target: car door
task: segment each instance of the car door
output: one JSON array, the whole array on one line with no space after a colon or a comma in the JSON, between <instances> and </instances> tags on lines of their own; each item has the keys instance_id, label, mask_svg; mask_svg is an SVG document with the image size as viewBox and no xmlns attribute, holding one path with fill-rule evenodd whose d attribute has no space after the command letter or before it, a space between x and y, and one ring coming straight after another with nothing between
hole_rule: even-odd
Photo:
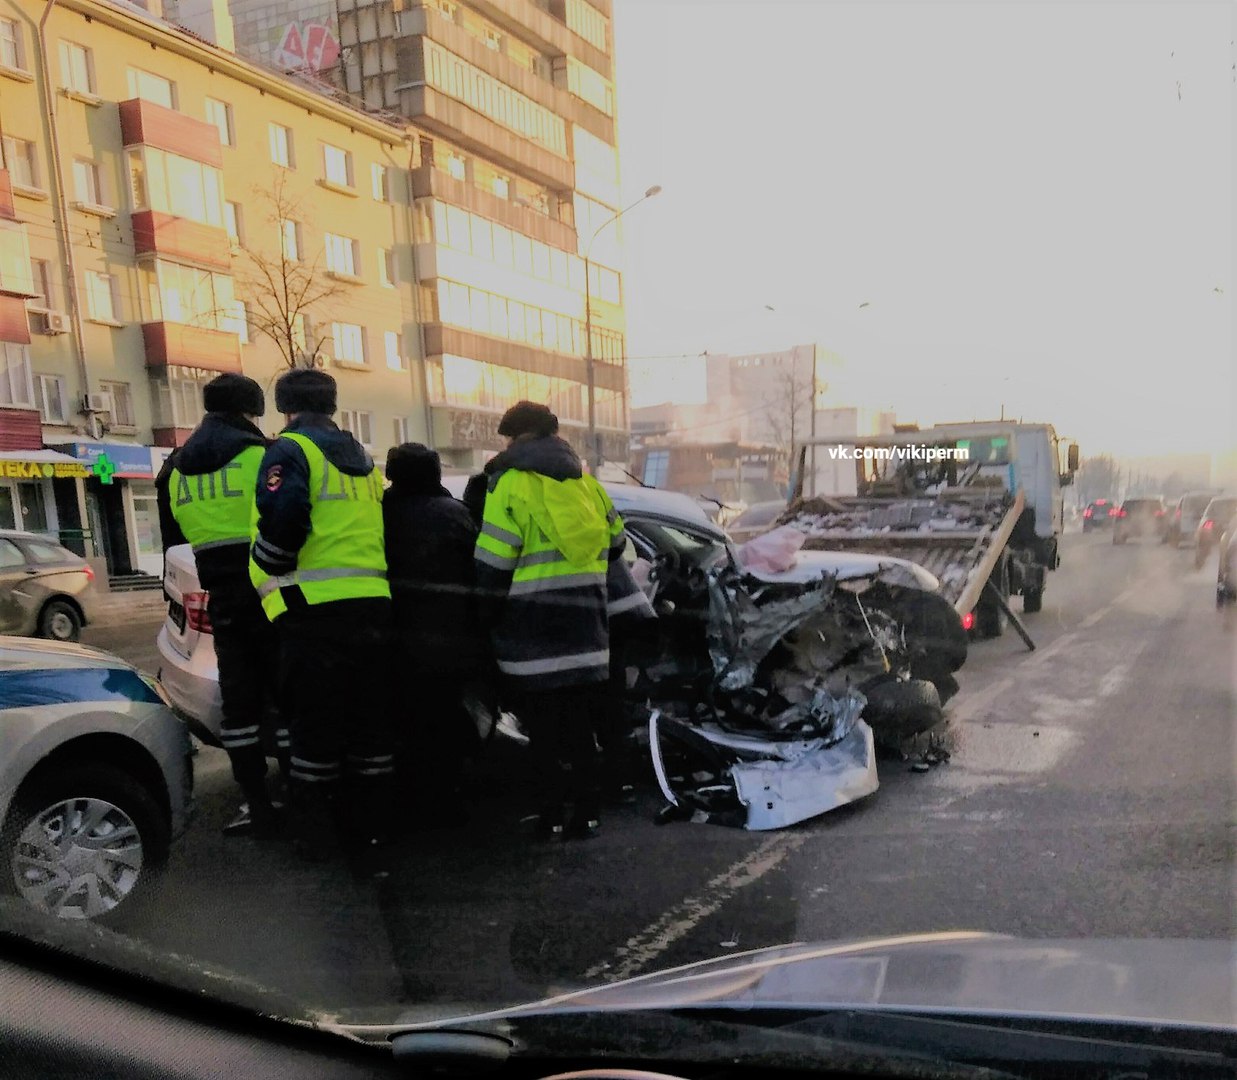
<instances>
[{"instance_id":1,"label":"car door","mask_svg":"<svg viewBox=\"0 0 1237 1080\"><path fill-rule=\"evenodd\" d=\"M24 553L12 540L0 537L0 633L15 634L23 632L29 620L25 594L30 576Z\"/></svg>"}]
</instances>

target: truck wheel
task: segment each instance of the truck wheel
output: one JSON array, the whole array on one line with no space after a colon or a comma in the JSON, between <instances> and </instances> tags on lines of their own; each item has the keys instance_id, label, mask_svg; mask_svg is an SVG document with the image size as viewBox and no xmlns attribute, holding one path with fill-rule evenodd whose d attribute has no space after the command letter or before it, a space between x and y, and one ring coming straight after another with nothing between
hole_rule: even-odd
<instances>
[{"instance_id":1,"label":"truck wheel","mask_svg":"<svg viewBox=\"0 0 1237 1080\"><path fill-rule=\"evenodd\" d=\"M1038 589L1028 590L1023 591L1023 613L1029 613L1039 612L1042 608L1042 601L1043 591L1042 587Z\"/></svg>"},{"instance_id":2,"label":"truck wheel","mask_svg":"<svg viewBox=\"0 0 1237 1080\"><path fill-rule=\"evenodd\" d=\"M1006 615L989 595L987 587L981 595L975 611L975 629L980 638L996 638L1002 636L1006 627L1008 620ZM1003 557L990 578L989 583L1002 597L1009 599L1009 568Z\"/></svg>"},{"instance_id":3,"label":"truck wheel","mask_svg":"<svg viewBox=\"0 0 1237 1080\"><path fill-rule=\"evenodd\" d=\"M943 718L940 698L935 686L927 680L911 679L903 681L883 677L862 690L868 700L861 717L872 727L875 736L885 743L896 742L926 731L940 723Z\"/></svg>"}]
</instances>

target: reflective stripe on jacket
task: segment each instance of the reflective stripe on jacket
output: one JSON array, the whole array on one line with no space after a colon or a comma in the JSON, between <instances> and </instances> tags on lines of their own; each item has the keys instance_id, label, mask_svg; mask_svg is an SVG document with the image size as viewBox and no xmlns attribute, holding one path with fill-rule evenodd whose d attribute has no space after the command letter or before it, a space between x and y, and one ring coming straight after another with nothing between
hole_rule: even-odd
<instances>
[{"instance_id":1,"label":"reflective stripe on jacket","mask_svg":"<svg viewBox=\"0 0 1237 1080\"><path fill-rule=\"evenodd\" d=\"M606 578L609 561L621 555L625 541L622 523L603 487L591 476L559 481L531 471L510 469L501 475L486 499L482 530L475 549L479 585L491 594L506 594L492 633L498 669L531 691L604 681L608 677L609 655Z\"/></svg>"},{"instance_id":2,"label":"reflective stripe on jacket","mask_svg":"<svg viewBox=\"0 0 1237 1080\"><path fill-rule=\"evenodd\" d=\"M256 484L264 448L251 445L215 472L187 475L176 468L171 471L168 492L173 517L195 554L231 545L249 546Z\"/></svg>"},{"instance_id":3,"label":"reflective stripe on jacket","mask_svg":"<svg viewBox=\"0 0 1237 1080\"><path fill-rule=\"evenodd\" d=\"M269 619L274 620L288 608L285 589L296 588L309 605L359 598L390 598L386 566L381 502L383 491L381 476L374 468L365 476L347 475L330 462L313 440L297 432L283 432L279 438L292 440L303 452L309 467L310 529L308 537L297 554L295 571L271 577L250 558L250 576ZM258 539L256 513L250 536Z\"/></svg>"}]
</instances>

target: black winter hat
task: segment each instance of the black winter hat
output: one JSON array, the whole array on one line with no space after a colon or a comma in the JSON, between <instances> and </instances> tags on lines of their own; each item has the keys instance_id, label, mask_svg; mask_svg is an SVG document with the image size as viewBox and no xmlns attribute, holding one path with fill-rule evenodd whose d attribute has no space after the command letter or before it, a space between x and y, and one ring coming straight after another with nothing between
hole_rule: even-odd
<instances>
[{"instance_id":1,"label":"black winter hat","mask_svg":"<svg viewBox=\"0 0 1237 1080\"><path fill-rule=\"evenodd\" d=\"M413 491L427 493L438 493L442 486L441 460L437 452L420 443L405 443L389 449L386 461L386 475L393 485Z\"/></svg>"},{"instance_id":2,"label":"black winter hat","mask_svg":"<svg viewBox=\"0 0 1237 1080\"><path fill-rule=\"evenodd\" d=\"M255 380L237 373L224 373L211 380L203 389L203 403L206 411L227 414L261 416L265 415L265 400L262 388Z\"/></svg>"},{"instance_id":3,"label":"black winter hat","mask_svg":"<svg viewBox=\"0 0 1237 1080\"><path fill-rule=\"evenodd\" d=\"M280 376L275 385L275 401L278 412L288 414L306 412L333 415L337 408L337 385L335 379L327 373L313 369L293 369Z\"/></svg>"},{"instance_id":4,"label":"black winter hat","mask_svg":"<svg viewBox=\"0 0 1237 1080\"><path fill-rule=\"evenodd\" d=\"M555 435L559 429L558 418L546 405L525 400L509 408L503 416L498 429L498 434L503 437L514 438L529 434L539 437Z\"/></svg>"}]
</instances>

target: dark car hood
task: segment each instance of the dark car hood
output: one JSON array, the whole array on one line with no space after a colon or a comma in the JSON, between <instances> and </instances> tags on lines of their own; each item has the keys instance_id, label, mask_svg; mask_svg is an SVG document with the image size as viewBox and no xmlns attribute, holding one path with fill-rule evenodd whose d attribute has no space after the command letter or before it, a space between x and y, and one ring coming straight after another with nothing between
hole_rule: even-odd
<instances>
[{"instance_id":1,"label":"dark car hood","mask_svg":"<svg viewBox=\"0 0 1237 1080\"><path fill-rule=\"evenodd\" d=\"M954 932L846 942L790 945L730 956L490 1013L405 1025L403 1029L519 1019L522 1015L604 1010L667 1010L691 1008L813 1008L851 1007L911 1011L1027 1016L1237 1029L1237 942L1181 940L1028 940L974 932Z\"/></svg>"}]
</instances>

